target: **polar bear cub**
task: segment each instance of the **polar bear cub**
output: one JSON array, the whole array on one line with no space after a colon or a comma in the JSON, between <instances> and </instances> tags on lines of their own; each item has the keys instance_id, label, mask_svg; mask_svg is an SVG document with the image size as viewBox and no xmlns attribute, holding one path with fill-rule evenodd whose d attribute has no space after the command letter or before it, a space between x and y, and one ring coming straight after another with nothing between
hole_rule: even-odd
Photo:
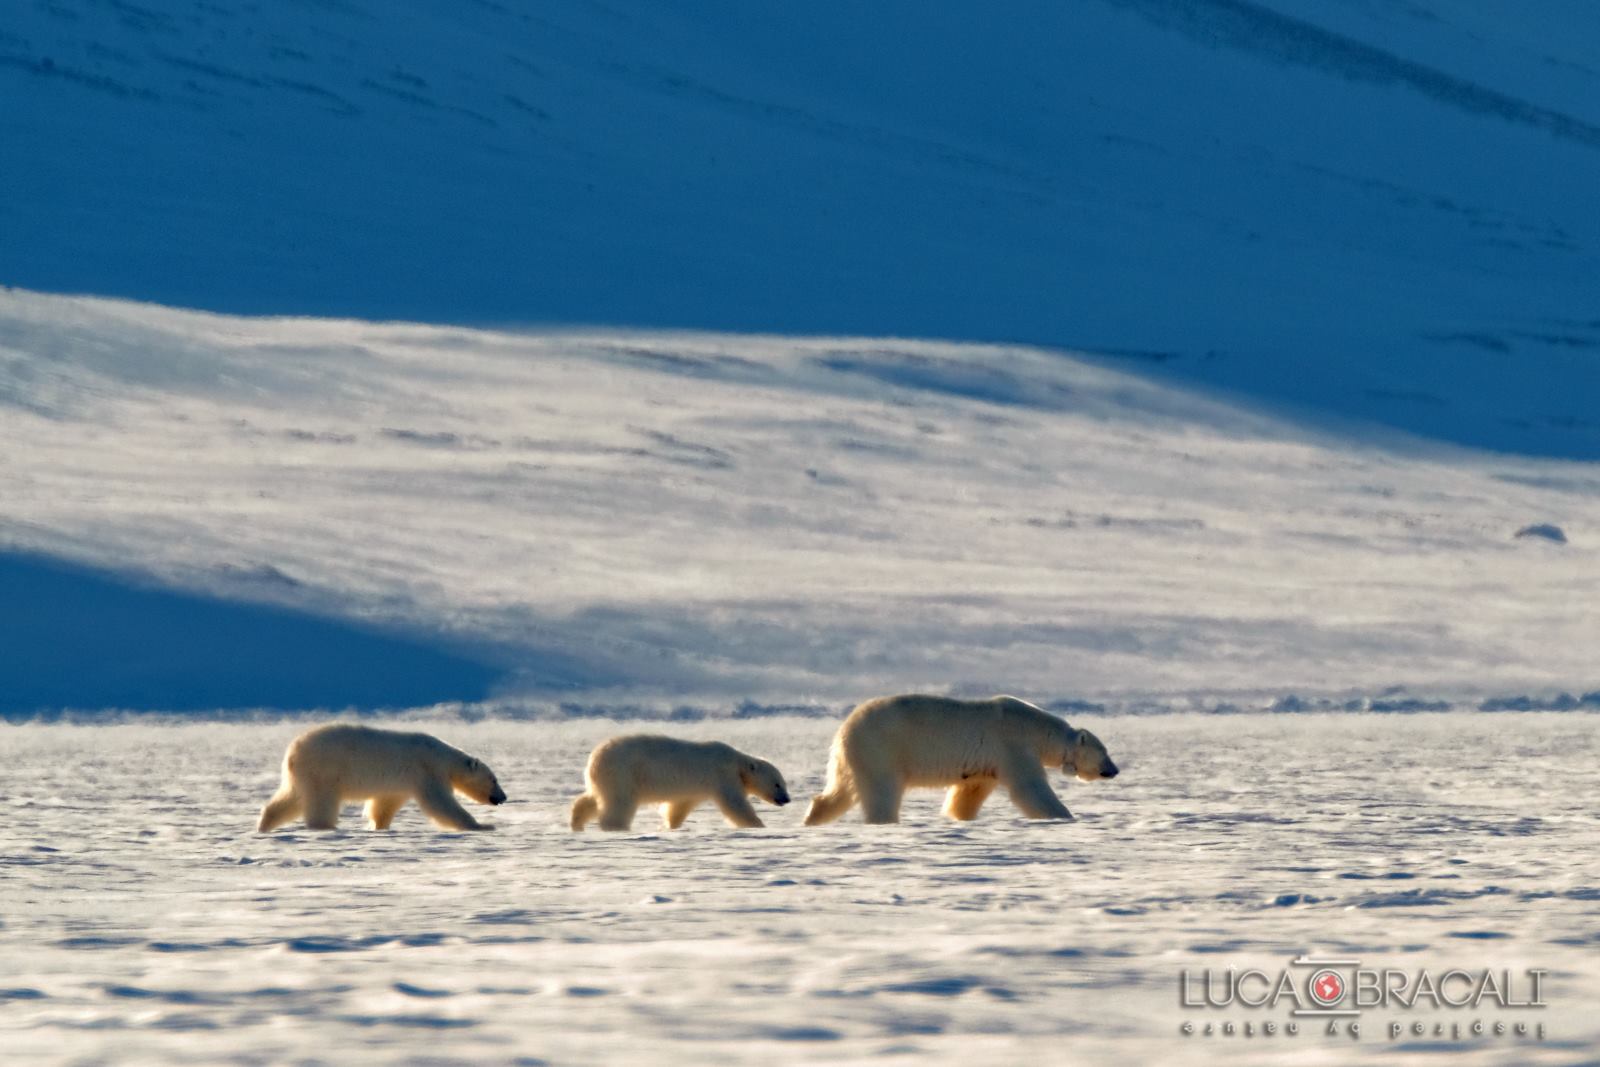
<instances>
[{"instance_id":1,"label":"polar bear cub","mask_svg":"<svg viewBox=\"0 0 1600 1067\"><path fill-rule=\"evenodd\" d=\"M1119 772L1102 743L1090 731L1071 728L1063 719L1009 695L974 701L910 694L870 700L857 706L842 724L834 739L826 789L813 800L804 823L809 826L832 822L860 802L866 823L897 823L904 790L910 787L949 788L945 813L958 820L971 820L997 786L1004 786L1013 804L1031 819L1072 819L1071 814L1049 785L1044 769L1058 767L1084 780L1114 778Z\"/></svg>"},{"instance_id":2,"label":"polar bear cub","mask_svg":"<svg viewBox=\"0 0 1600 1067\"><path fill-rule=\"evenodd\" d=\"M571 830L580 831L597 815L601 830L628 830L640 804L659 804L666 828L679 829L695 807L708 800L736 827L760 828L764 825L746 797L752 794L781 807L790 801L784 778L774 765L720 742L697 743L659 735L630 735L608 739L593 750L585 772L587 792L573 801L570 817Z\"/></svg>"},{"instance_id":3,"label":"polar bear cub","mask_svg":"<svg viewBox=\"0 0 1600 1067\"><path fill-rule=\"evenodd\" d=\"M350 724L330 724L305 732L289 744L284 758L282 784L261 812L257 831L265 833L303 816L307 830L335 830L342 805L351 801L366 801L366 817L373 829L386 830L399 809L412 799L437 825L452 830L489 830L458 803L453 794L459 792L480 803L499 805L507 799L491 769L480 760L425 733L391 731Z\"/></svg>"}]
</instances>

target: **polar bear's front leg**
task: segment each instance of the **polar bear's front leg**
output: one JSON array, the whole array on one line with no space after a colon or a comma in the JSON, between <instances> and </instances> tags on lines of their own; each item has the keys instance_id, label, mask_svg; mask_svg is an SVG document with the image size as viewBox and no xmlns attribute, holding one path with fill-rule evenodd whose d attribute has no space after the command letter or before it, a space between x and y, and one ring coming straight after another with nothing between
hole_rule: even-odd
<instances>
[{"instance_id":1,"label":"polar bear's front leg","mask_svg":"<svg viewBox=\"0 0 1600 1067\"><path fill-rule=\"evenodd\" d=\"M490 830L494 827L479 822L465 809L456 800L449 786L443 783L428 783L417 795L418 805L436 824L447 829L462 830Z\"/></svg>"},{"instance_id":2,"label":"polar bear's front leg","mask_svg":"<svg viewBox=\"0 0 1600 1067\"><path fill-rule=\"evenodd\" d=\"M366 816L372 830L388 830L394 817L409 799L405 794L376 796L371 798L366 803Z\"/></svg>"},{"instance_id":3,"label":"polar bear's front leg","mask_svg":"<svg viewBox=\"0 0 1600 1067\"><path fill-rule=\"evenodd\" d=\"M1013 803L1027 817L1037 819L1049 819L1072 820L1073 816L1052 789L1041 767L1024 765L1018 766L1014 765L1005 772L1003 780Z\"/></svg>"},{"instance_id":4,"label":"polar bear's front leg","mask_svg":"<svg viewBox=\"0 0 1600 1067\"><path fill-rule=\"evenodd\" d=\"M689 815L699 803L698 799L676 801L664 804L661 807L664 825L669 829L675 830L681 827Z\"/></svg>"},{"instance_id":5,"label":"polar bear's front leg","mask_svg":"<svg viewBox=\"0 0 1600 1067\"><path fill-rule=\"evenodd\" d=\"M736 827L745 828L763 828L764 824L750 803L741 785L736 783L722 787L714 799L716 804L728 821Z\"/></svg>"},{"instance_id":6,"label":"polar bear's front leg","mask_svg":"<svg viewBox=\"0 0 1600 1067\"><path fill-rule=\"evenodd\" d=\"M950 817L958 820L967 821L976 818L983 804L998 785L998 780L993 778L976 778L951 787L948 793L944 811Z\"/></svg>"}]
</instances>

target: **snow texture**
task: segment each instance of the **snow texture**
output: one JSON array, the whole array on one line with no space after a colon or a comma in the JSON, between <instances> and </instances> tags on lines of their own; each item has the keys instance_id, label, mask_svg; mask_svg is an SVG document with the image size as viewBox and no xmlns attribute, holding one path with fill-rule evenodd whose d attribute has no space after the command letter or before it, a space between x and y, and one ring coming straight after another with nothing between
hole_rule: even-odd
<instances>
[{"instance_id":1,"label":"snow texture","mask_svg":"<svg viewBox=\"0 0 1600 1067\"><path fill-rule=\"evenodd\" d=\"M0 281L39 290L111 295L221 311L506 324L541 322L1022 342L1091 350L1168 377L1235 390L1315 416L1353 416L1459 443L1573 458L1600 459L1600 325L1593 296L1600 271L1600 25L1588 0L1545 0L1535 10L1494 0L1099 0L991 5L968 0L750 5L737 0L641 5L424 0L265 4L228 0L26 0L8 5L0 40L0 142L8 146L0 200Z\"/></svg>"},{"instance_id":2,"label":"snow texture","mask_svg":"<svg viewBox=\"0 0 1600 1067\"><path fill-rule=\"evenodd\" d=\"M0 294L0 457L0 594L30 609L0 613L0 637L27 654L0 659L0 711L109 706L139 708L404 706L485 699L525 713L571 704L711 709L798 703L835 710L870 696L915 689L1164 707L1330 700L1450 701L1593 694L1600 580L1600 478L1592 465L1319 432L1061 351L877 339L564 331L490 331L335 320L236 318L16 291ZM1572 544L1506 537L1531 515L1560 520Z\"/></svg>"},{"instance_id":3,"label":"snow texture","mask_svg":"<svg viewBox=\"0 0 1600 1067\"><path fill-rule=\"evenodd\" d=\"M804 803L763 811L768 830L732 831L706 809L676 833L570 834L564 806L582 787L583 757L616 723L416 723L490 761L512 799L494 812L495 834L440 834L410 807L388 832L253 834L255 810L276 785L278 759L298 725L31 725L0 730L0 855L5 866L0 1037L16 1062L218 1063L658 1063L1059 1062L1065 1057L1119 1063L1572 1063L1600 1040L1593 1004L1600 988L1596 730L1590 714L1431 714L1373 715L1074 717L1101 735L1125 771L1112 783L1059 783L1077 823L1029 823L996 801L972 824L942 819L936 790L912 794L901 826L801 828ZM1294 1038L1182 1037L1183 1021L1284 1019L1286 1012L1182 1010L1179 971L1233 965L1277 970L1301 953L1360 958L1367 967L1548 968L1547 1009L1368 1011L1359 1043L1311 1028ZM832 721L773 719L678 727L682 736L722 738L777 762L801 799L820 786ZM1389 1021L1470 1025L1473 1019L1544 1023L1545 1041L1489 1036L1460 1043L1386 1034Z\"/></svg>"},{"instance_id":4,"label":"snow texture","mask_svg":"<svg viewBox=\"0 0 1600 1067\"><path fill-rule=\"evenodd\" d=\"M1600 1049L1596 792L1600 567L1600 24L1588 0L1145 0L617 5L578 0L24 0L0 20L0 713L0 926L0 1049L19 1062L257 1063L1352 1062L1570 1063ZM1124 773L1107 784L1060 783L1076 824L1029 824L998 799L971 825L940 819L937 792L912 797L901 826L800 828L838 718L860 698L910 690L1031 698L1100 734ZM1357 956L1370 966L1547 969L1545 1039L1386 1037L1387 1023L1496 1021L1493 1012L1379 1012L1361 1038L1183 1038L1182 969L1281 966L1301 954ZM409 809L390 833L251 833L289 738L337 710L386 710L488 760L510 795L492 834L440 834ZM592 745L643 717L773 759L799 801L740 833L703 810L679 833L569 834L564 819Z\"/></svg>"}]
</instances>

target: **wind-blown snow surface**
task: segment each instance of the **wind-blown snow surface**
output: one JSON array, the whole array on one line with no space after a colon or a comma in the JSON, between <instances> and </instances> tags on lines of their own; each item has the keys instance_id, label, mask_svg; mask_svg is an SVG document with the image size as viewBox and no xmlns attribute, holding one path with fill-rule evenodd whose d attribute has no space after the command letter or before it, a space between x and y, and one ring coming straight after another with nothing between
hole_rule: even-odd
<instances>
[{"instance_id":1,"label":"wind-blown snow surface","mask_svg":"<svg viewBox=\"0 0 1600 1067\"><path fill-rule=\"evenodd\" d=\"M1169 704L1223 693L1254 701L1411 687L1399 700L1594 691L1600 585L1600 476L1593 467L1318 433L1055 351L891 340L597 332L500 332L327 320L245 319L11 291L0 296L0 545L153 582L148 602L28 555L0 561L8 598L36 608L1 612L8 647L33 650L0 661L0 709L115 705L153 707L417 704L498 693L510 700L847 702L913 687ZM339 665L406 661L405 645L373 650L297 620L185 618L156 595L166 589L388 628L434 647L439 666L411 687L364 699L337 688ZM1534 522L1562 525L1568 545L1512 536ZM303 678L335 685L319 697Z\"/></svg>"},{"instance_id":2,"label":"wind-blown snow surface","mask_svg":"<svg viewBox=\"0 0 1600 1067\"><path fill-rule=\"evenodd\" d=\"M240 0L18 0L0 23L0 282L222 310L480 323L546 322L1015 341L1112 351L1165 373L1466 443L1533 453L1600 459L1600 329L1593 295L1600 268L1600 23L1589 0L1513 4L1494 0L1102 0L993 4L964 0L766 5L710 0L664 5L426 0L257 3Z\"/></svg>"},{"instance_id":3,"label":"wind-blown snow surface","mask_svg":"<svg viewBox=\"0 0 1600 1067\"><path fill-rule=\"evenodd\" d=\"M588 748L617 723L421 723L491 762L510 794L492 834L438 834L410 807L387 834L362 831L353 817L334 835L251 832L295 723L13 727L0 731L0 863L6 868L0 951L0 1042L17 1062L220 1063L851 1063L873 1058L959 1063L1331 1062L1572 1063L1600 1039L1593 1003L1600 994L1599 753L1592 714L1077 717L1104 737L1125 772L1112 783L1059 783L1077 823L1027 823L997 796L975 824L943 821L933 792L915 794L901 826L801 828L805 798L820 785L832 721L789 719L679 726L686 736L717 736L773 758L788 775L797 804L763 811L766 831L731 831L706 809L670 835L645 811L632 835L569 834L563 824ZM1361 1041L1324 1036L1320 1022L1294 1038L1181 1037L1182 1022L1286 1020L1286 1012L1181 1009L1179 971L1235 966L1277 970L1301 954L1358 958L1368 967L1545 969L1547 1009L1368 1011ZM1387 1037L1388 1022L1470 1023L1544 1023L1546 1039Z\"/></svg>"}]
</instances>

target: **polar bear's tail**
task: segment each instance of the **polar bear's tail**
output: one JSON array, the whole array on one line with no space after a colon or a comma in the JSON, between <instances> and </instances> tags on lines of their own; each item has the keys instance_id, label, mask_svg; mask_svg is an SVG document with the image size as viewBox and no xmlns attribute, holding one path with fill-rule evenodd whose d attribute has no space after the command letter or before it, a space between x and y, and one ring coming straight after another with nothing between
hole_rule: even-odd
<instances>
[{"instance_id":1,"label":"polar bear's tail","mask_svg":"<svg viewBox=\"0 0 1600 1067\"><path fill-rule=\"evenodd\" d=\"M832 749L826 787L823 792L813 798L804 821L807 826L821 825L837 820L857 802L851 773L840 744L836 741Z\"/></svg>"},{"instance_id":2,"label":"polar bear's tail","mask_svg":"<svg viewBox=\"0 0 1600 1067\"><path fill-rule=\"evenodd\" d=\"M570 820L570 828L574 831L581 831L586 827L587 823L597 816L599 809L598 799L591 794L586 793L575 799L571 807Z\"/></svg>"}]
</instances>

